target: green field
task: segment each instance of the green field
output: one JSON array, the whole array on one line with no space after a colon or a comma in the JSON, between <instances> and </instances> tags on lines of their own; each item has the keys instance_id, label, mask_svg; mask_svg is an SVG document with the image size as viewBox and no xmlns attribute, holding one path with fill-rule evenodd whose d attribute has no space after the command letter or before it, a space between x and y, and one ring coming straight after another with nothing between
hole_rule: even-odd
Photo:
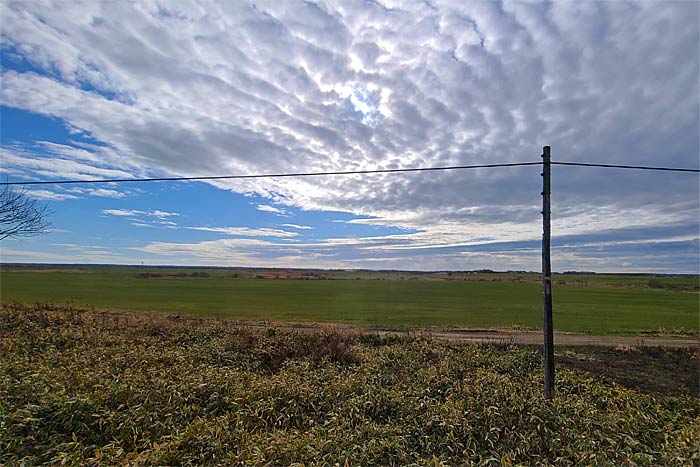
<instances>
[{"instance_id":1,"label":"green field","mask_svg":"<svg viewBox=\"0 0 700 467\"><path fill-rule=\"evenodd\" d=\"M480 274L462 275L358 272L319 272L326 280L255 279L255 272L220 269L196 270L123 268L5 269L0 273L0 297L5 304L14 301L25 303L46 302L107 310L150 311L203 316L224 316L232 319L319 322L340 322L366 326L403 327L452 326L485 328L502 327L540 328L541 324L541 289L537 275ZM698 277L596 276L555 276L554 299L554 327L560 331L595 333L628 333L665 330L698 332L700 296L697 291ZM206 272L208 277L175 277L139 278L138 274L190 274L194 271Z\"/></svg>"}]
</instances>

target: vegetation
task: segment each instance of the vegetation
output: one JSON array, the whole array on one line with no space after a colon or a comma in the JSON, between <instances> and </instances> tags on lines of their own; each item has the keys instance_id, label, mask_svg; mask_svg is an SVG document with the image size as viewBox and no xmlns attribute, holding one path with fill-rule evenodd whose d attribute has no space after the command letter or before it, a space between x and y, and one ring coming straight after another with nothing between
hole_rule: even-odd
<instances>
[{"instance_id":1,"label":"vegetation","mask_svg":"<svg viewBox=\"0 0 700 467\"><path fill-rule=\"evenodd\" d=\"M27 195L26 190L22 189L16 190L7 185L3 185L2 189L0 189L0 239L11 238L31 237L48 231L49 225L47 218L50 213L46 204L42 204Z\"/></svg>"},{"instance_id":2,"label":"vegetation","mask_svg":"<svg viewBox=\"0 0 700 467\"><path fill-rule=\"evenodd\" d=\"M154 278L184 278L191 277L195 278L197 277L206 278L210 275L206 272L197 272L187 273L183 272L167 274L161 273L140 273L135 275L135 277L143 279Z\"/></svg>"},{"instance_id":3,"label":"vegetation","mask_svg":"<svg viewBox=\"0 0 700 467\"><path fill-rule=\"evenodd\" d=\"M552 402L541 397L542 360L538 350L511 346L487 347L444 344L417 338L343 334L330 327L309 336L275 329L256 331L230 325L227 321L193 319L151 314L112 314L40 307L5 306L0 309L0 463L7 465L307 465L463 465L467 466L566 465L696 465L700 409L695 396L643 393L578 369L558 368L558 393ZM696 351L668 351L685 371L697 366ZM648 365L655 354L623 349L608 351L645 356ZM585 361L585 356L568 353L564 358Z\"/></svg>"},{"instance_id":4,"label":"vegetation","mask_svg":"<svg viewBox=\"0 0 700 467\"><path fill-rule=\"evenodd\" d=\"M23 303L48 302L108 310L151 311L183 313L201 316L219 316L245 320L335 322L384 327L458 326L483 328L512 327L536 329L541 327L541 292L538 274L425 274L343 271L305 274L318 279L254 279L278 275L226 269L122 268L25 269L5 269L0 282L0 292L3 302L17 301ZM700 295L694 288L698 285L698 277L657 277L652 280L649 276L555 275L554 315L556 330L589 333L623 333L656 332L661 328L670 333L679 331L697 333L699 329L697 314ZM300 277L297 272L286 277Z\"/></svg>"}]
</instances>

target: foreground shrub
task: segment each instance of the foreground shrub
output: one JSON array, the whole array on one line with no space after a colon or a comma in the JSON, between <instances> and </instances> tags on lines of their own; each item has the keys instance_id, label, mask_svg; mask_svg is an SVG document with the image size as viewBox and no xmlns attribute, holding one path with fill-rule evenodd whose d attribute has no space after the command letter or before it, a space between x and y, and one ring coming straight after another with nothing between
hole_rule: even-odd
<instances>
[{"instance_id":1,"label":"foreground shrub","mask_svg":"<svg viewBox=\"0 0 700 467\"><path fill-rule=\"evenodd\" d=\"M279 330L252 330L217 322L148 315L120 315L57 309L4 306L0 311L0 465L479 465L698 465L699 402L690 396L668 397L640 393L576 370L559 369L557 398L549 403L541 398L541 358L537 350L514 347L449 345L416 338L387 338L355 335L340 328L325 328L311 335Z\"/></svg>"}]
</instances>

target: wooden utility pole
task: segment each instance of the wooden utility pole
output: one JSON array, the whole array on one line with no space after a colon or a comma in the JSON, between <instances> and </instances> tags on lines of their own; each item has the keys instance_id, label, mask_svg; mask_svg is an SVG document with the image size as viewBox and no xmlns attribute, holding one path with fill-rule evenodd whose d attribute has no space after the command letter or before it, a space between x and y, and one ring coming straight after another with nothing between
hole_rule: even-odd
<instances>
[{"instance_id":1,"label":"wooden utility pole","mask_svg":"<svg viewBox=\"0 0 700 467\"><path fill-rule=\"evenodd\" d=\"M550 253L550 246L551 228L550 224L551 210L550 206L551 184L551 161L550 146L544 146L542 155L543 161L543 189L542 193L543 201L543 207L542 212L543 218L542 263L543 307L544 329L544 395L546 399L552 399L554 394L554 343L552 309L552 279Z\"/></svg>"}]
</instances>

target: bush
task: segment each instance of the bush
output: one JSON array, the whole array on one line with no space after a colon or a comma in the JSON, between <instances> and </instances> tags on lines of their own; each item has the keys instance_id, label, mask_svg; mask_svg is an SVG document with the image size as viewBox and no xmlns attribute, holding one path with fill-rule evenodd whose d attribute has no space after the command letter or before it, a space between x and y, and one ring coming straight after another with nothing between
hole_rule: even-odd
<instances>
[{"instance_id":1,"label":"bush","mask_svg":"<svg viewBox=\"0 0 700 467\"><path fill-rule=\"evenodd\" d=\"M56 307L5 305L0 309L0 465L436 465L698 465L697 434L700 423L700 409L694 396L664 397L637 392L577 370L560 368L557 373L558 392L553 402L541 399L542 360L538 349L446 344L419 338L357 335L341 327L321 327L317 333L302 333L278 329L258 330L236 327L225 322L152 315L95 313Z\"/></svg>"}]
</instances>

